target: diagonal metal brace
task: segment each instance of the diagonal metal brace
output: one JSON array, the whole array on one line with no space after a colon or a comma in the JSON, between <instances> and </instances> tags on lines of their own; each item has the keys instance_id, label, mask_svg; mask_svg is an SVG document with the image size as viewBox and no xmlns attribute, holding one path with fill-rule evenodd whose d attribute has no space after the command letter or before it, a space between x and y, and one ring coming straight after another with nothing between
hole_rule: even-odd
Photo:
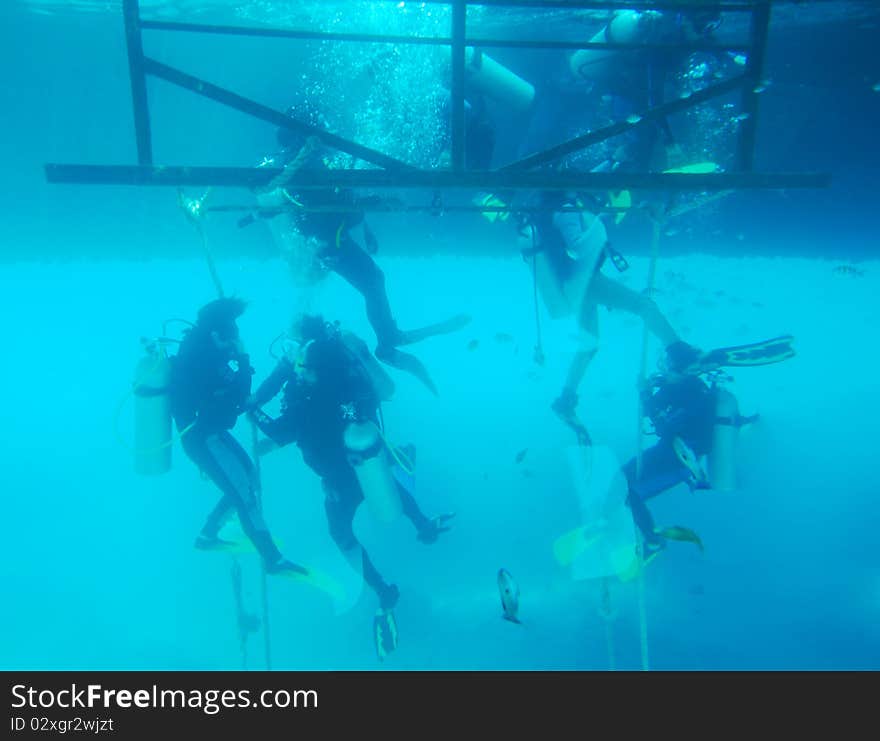
<instances>
[{"instance_id":1,"label":"diagonal metal brace","mask_svg":"<svg viewBox=\"0 0 880 741\"><path fill-rule=\"evenodd\" d=\"M500 171L522 170L537 167L624 133L629 130L664 117L690 108L743 87L751 79L744 75L739 75L727 80L703 89L686 97L650 108L629 120L621 121L574 138L568 141L499 168Z\"/></svg>"},{"instance_id":2,"label":"diagonal metal brace","mask_svg":"<svg viewBox=\"0 0 880 741\"><path fill-rule=\"evenodd\" d=\"M300 121L250 99L174 68L146 56L143 61L145 71L150 74L227 106L245 114L282 128L288 129L307 136L314 136L328 146L389 170L416 170L416 168L388 155Z\"/></svg>"}]
</instances>

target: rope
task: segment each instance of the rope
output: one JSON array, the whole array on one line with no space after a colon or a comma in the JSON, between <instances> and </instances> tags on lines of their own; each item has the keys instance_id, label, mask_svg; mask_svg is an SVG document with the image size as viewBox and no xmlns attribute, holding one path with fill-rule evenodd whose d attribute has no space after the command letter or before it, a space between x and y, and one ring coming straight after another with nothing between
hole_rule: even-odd
<instances>
[{"instance_id":1,"label":"rope","mask_svg":"<svg viewBox=\"0 0 880 741\"><path fill-rule=\"evenodd\" d=\"M241 569L240 564L237 558L233 556L231 570L231 579L238 620L238 627L242 664L242 670L247 670L247 644L249 632L244 611L243 601L241 589Z\"/></svg>"},{"instance_id":2,"label":"rope","mask_svg":"<svg viewBox=\"0 0 880 741\"><path fill-rule=\"evenodd\" d=\"M264 635L264 648L266 669L271 671L271 641L269 621L269 611L268 588L265 563L263 563L261 569L261 589ZM258 506L262 509L261 463L257 448L258 438L258 429L256 423L251 419L251 444L255 470L255 479L257 484L256 497Z\"/></svg>"},{"instance_id":3,"label":"rope","mask_svg":"<svg viewBox=\"0 0 880 741\"><path fill-rule=\"evenodd\" d=\"M642 539L634 522L636 534L637 581L641 666L643 671L650 671L648 646L646 604ZM642 427L643 411L641 397L641 390L646 377L649 340L650 336L646 322L643 327L643 335L638 383L639 394L637 407L636 442L636 480L641 477L643 460L642 437ZM653 294L659 250L659 241L663 223L658 219L654 219L651 246L651 259L645 292L649 295Z\"/></svg>"},{"instance_id":4,"label":"rope","mask_svg":"<svg viewBox=\"0 0 880 741\"><path fill-rule=\"evenodd\" d=\"M545 357L543 352L540 321L540 316L538 294L537 271L537 267L536 234L534 226L530 226L532 233L533 263L533 300L535 312L536 336L536 344L534 352L534 359L537 364L543 365Z\"/></svg>"},{"instance_id":5,"label":"rope","mask_svg":"<svg viewBox=\"0 0 880 741\"><path fill-rule=\"evenodd\" d=\"M197 229L200 236L203 249L208 266L209 272L218 294L221 299L224 295L223 288L216 267L213 257L208 245L204 227L198 222Z\"/></svg>"},{"instance_id":6,"label":"rope","mask_svg":"<svg viewBox=\"0 0 880 741\"><path fill-rule=\"evenodd\" d=\"M211 278L219 297L224 297L224 293L214 259L208 244L207 238L202 221L204 209L203 205L211 191L210 187L199 199L188 199L180 188L178 192L178 203L187 218L195 227L199 235Z\"/></svg>"},{"instance_id":7,"label":"rope","mask_svg":"<svg viewBox=\"0 0 880 741\"><path fill-rule=\"evenodd\" d=\"M604 621L606 646L608 658L609 671L616 671L614 640L612 625L613 613L611 605L611 600L609 584L609 580L607 577L602 579L601 584L601 598L600 615Z\"/></svg>"}]
</instances>

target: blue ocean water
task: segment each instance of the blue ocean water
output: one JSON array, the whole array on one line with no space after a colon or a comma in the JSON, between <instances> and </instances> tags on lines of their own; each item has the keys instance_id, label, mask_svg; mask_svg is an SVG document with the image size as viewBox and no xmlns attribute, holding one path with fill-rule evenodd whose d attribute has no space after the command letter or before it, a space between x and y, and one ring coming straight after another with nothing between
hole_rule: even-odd
<instances>
[{"instance_id":1,"label":"blue ocean water","mask_svg":"<svg viewBox=\"0 0 880 741\"><path fill-rule=\"evenodd\" d=\"M645 570L641 603L637 581L610 580L611 617L602 617L600 584L574 579L553 560L552 540L581 523L565 453L572 437L549 410L573 352L575 323L539 314L546 365L533 362L536 334L532 279L505 224L490 224L475 214L371 214L393 308L403 327L416 327L464 311L474 316L467 329L416 346L442 393L436 400L408 375L393 372L398 391L383 409L389 437L418 447L417 498L426 513L457 512L454 528L429 547L405 527L382 530L359 511L355 528L383 574L400 586L399 648L380 664L371 638L375 600L367 591L340 616L322 593L289 580L269 579L268 593L272 666L293 669L639 669L647 653L651 669L877 669L880 664L880 568L874 431L880 410L875 378L880 266L876 209L880 63L872 44L880 18L870 3L822 3L774 8L755 166L762 171L831 171L831 189L736 194L670 222L660 242L655 299L686 341L707 349L792 333L798 355L782 364L732 371L742 412L762 417L741 434L736 492L674 490L650 502L658 525L686 525L699 533L706 550L673 541ZM2 441L7 533L3 545L0 663L4 669L230 669L264 667L264 631L240 642L229 555L195 552L191 543L218 494L176 446L172 471L156 478L135 475L130 450L133 408L128 393L142 338L157 335L165 318L190 317L215 295L197 233L181 215L174 189L48 185L42 169L44 162L126 164L136 161L125 46L118 3L48 3L14 2L0 9L4 202L0 270L7 352L2 375L8 391ZM144 36L147 53L282 110L299 90L334 99L340 129L425 167L437 153L440 52L407 58L402 51L152 32ZM235 213L208 214L204 228L226 291L251 302L240 327L260 380L272 369L269 343L306 302L266 224L237 229ZM156 163L251 166L275 145L272 128L151 79L149 86ZM142 2L145 17L211 22L316 24L337 31L446 33L447 8L395 3L246 3ZM582 386L580 411L594 436L624 460L635 454L641 321L622 313L601 311L602 346ZM352 583L326 528L321 484L292 447L262 459L265 515L285 554ZM317 286L306 303L373 342L360 296L334 274ZM640 291L648 282L650 223L635 212L610 234L632 267L618 279ZM503 566L521 585L521 626L503 620L494 576ZM551 57L512 53L498 57L538 86L555 63ZM259 562L240 555L245 609L262 615ZM517 33L522 17L486 12L472 23L487 34ZM559 12L528 11L533 26L549 36L574 25ZM512 118L499 131L499 161L512 155L521 121ZM209 204L252 204L247 190L212 193ZM577 28L599 29L601 14L580 16ZM234 433L246 445L251 430L242 419ZM662 352L656 340L648 349L652 366Z\"/></svg>"}]
</instances>

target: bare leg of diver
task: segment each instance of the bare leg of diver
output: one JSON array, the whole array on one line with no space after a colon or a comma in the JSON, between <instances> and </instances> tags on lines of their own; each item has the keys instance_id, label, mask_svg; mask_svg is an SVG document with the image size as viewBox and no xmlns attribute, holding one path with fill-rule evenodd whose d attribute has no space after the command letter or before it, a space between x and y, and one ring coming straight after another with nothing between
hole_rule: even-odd
<instances>
[{"instance_id":1,"label":"bare leg of diver","mask_svg":"<svg viewBox=\"0 0 880 741\"><path fill-rule=\"evenodd\" d=\"M611 309L619 309L635 315L643 319L650 333L657 337L666 347L680 340L679 336L652 299L613 280L600 273L596 273L590 285L589 292L595 302Z\"/></svg>"},{"instance_id":2,"label":"bare leg of diver","mask_svg":"<svg viewBox=\"0 0 880 741\"><path fill-rule=\"evenodd\" d=\"M396 585L386 583L371 561L366 551L359 542L354 534L352 525L355 513L363 498L360 488L356 481L348 481L343 485L341 480L332 485L326 478L322 482L325 492L325 509L330 535L346 559L356 571L360 571L366 583L376 594L383 609L393 609L399 598L399 591Z\"/></svg>"}]
</instances>

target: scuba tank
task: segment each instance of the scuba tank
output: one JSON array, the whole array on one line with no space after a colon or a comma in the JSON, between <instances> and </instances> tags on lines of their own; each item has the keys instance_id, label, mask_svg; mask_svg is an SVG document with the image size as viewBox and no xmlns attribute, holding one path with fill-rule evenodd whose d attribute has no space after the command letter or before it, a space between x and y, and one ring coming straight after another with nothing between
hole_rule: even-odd
<instances>
[{"instance_id":1,"label":"scuba tank","mask_svg":"<svg viewBox=\"0 0 880 741\"><path fill-rule=\"evenodd\" d=\"M373 422L349 423L344 432L344 441L349 461L353 467L367 504L372 514L379 522L390 523L396 520L402 512L402 504L389 463L384 441L377 426Z\"/></svg>"},{"instance_id":2,"label":"scuba tank","mask_svg":"<svg viewBox=\"0 0 880 741\"><path fill-rule=\"evenodd\" d=\"M169 393L171 363L163 344L158 341L145 343L145 354L136 365L132 390L135 399L134 418L134 445L135 469L137 473L149 476L166 473L171 467L172 447L172 420Z\"/></svg>"},{"instance_id":3,"label":"scuba tank","mask_svg":"<svg viewBox=\"0 0 880 741\"><path fill-rule=\"evenodd\" d=\"M650 22L653 18L651 11L643 12L632 10L625 10L615 14L611 21L590 39L590 43L634 43L644 40L650 28ZM606 76L615 63L619 63L622 52L616 49L580 49L573 53L569 61L571 71L574 76L587 82L593 82Z\"/></svg>"},{"instance_id":4,"label":"scuba tank","mask_svg":"<svg viewBox=\"0 0 880 741\"><path fill-rule=\"evenodd\" d=\"M733 491L736 487L736 449L739 427L741 426L738 403L733 394L716 384L714 388L716 396L715 419L712 436L712 447L708 457L708 474L712 489L720 491Z\"/></svg>"},{"instance_id":5,"label":"scuba tank","mask_svg":"<svg viewBox=\"0 0 880 741\"><path fill-rule=\"evenodd\" d=\"M529 109L534 101L535 89L533 85L520 77L481 51L470 47L466 47L465 75L468 85L481 94L493 99L515 111L524 111Z\"/></svg>"},{"instance_id":6,"label":"scuba tank","mask_svg":"<svg viewBox=\"0 0 880 741\"><path fill-rule=\"evenodd\" d=\"M395 391L395 384L389 375L384 371L361 338L349 331L339 330L339 340L350 354L353 363L357 364L372 387L378 399L383 402L390 401Z\"/></svg>"}]
</instances>

